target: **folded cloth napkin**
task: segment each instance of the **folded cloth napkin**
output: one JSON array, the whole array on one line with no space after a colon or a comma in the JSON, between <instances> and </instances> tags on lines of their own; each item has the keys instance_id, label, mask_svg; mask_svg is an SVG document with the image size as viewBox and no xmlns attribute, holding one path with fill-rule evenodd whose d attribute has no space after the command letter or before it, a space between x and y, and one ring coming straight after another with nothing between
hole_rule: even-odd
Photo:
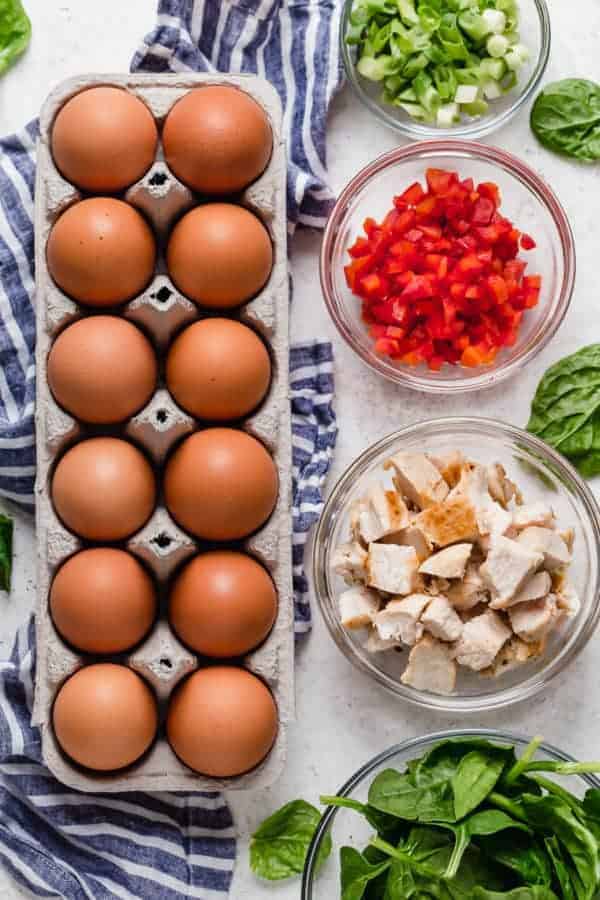
<instances>
[{"instance_id":1,"label":"folded cloth napkin","mask_svg":"<svg viewBox=\"0 0 600 900\"><path fill-rule=\"evenodd\" d=\"M9 659L0 663L0 862L25 889L38 896L79 900L85 898L147 898L161 900L222 897L229 890L235 857L234 821L221 794L212 792L83 795L58 783L41 764L40 731L29 724L35 666L33 621L21 628ZM160 0L156 26L134 58L131 69L157 72L194 70L260 73L275 85L282 99L289 160L288 205L290 231L299 223L321 227L332 199L325 180L325 128L328 104L341 82L337 37L341 4L334 0ZM33 201L37 123L31 123L19 134L0 141L0 495L31 509L35 468L34 403L35 390L34 339ZM293 438L293 553L296 629L299 634L311 626L302 561L307 532L321 511L321 489L331 461L337 431L332 406L333 385L331 345L311 342L293 347L290 354L290 386Z\"/></svg>"}]
</instances>

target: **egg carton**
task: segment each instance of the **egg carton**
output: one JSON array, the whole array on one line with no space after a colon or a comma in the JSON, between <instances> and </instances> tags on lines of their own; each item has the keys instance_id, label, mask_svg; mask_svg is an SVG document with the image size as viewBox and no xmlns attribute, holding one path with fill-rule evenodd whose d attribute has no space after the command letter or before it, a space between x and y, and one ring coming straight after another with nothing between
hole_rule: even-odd
<instances>
[{"instance_id":1,"label":"egg carton","mask_svg":"<svg viewBox=\"0 0 600 900\"><path fill-rule=\"evenodd\" d=\"M286 727L294 714L293 602L291 564L291 426L288 389L288 312L289 294L286 239L286 165L279 98L273 88L259 77L185 73L170 75L87 75L65 81L50 94L41 113L36 192L37 446L36 511L38 551L38 595L36 619L37 663L33 722L41 727L43 760L59 781L83 791L255 789L272 785L285 765ZM103 774L81 769L62 753L50 725L53 700L65 679L93 658L75 653L60 639L48 610L48 593L56 568L86 544L67 530L58 518L51 502L50 483L54 464L65 449L89 433L111 434L132 440L148 453L159 473L165 457L177 441L203 426L179 408L162 383L146 407L122 426L97 429L82 425L57 405L47 384L47 357L54 338L66 325L88 313L58 289L47 270L45 249L49 231L60 214L83 195L59 174L50 151L50 129L57 111L74 94L93 85L122 86L147 104L160 127L172 105L191 89L207 84L232 85L251 95L267 112L273 132L273 152L267 170L235 200L258 215L269 231L275 248L272 275L260 294L232 315L261 333L271 349L273 376L269 394L259 409L239 426L262 442L273 455L279 474L279 499L270 520L242 546L267 567L277 587L279 604L275 626L264 643L244 659L244 665L268 684L276 700L279 716L279 734L269 756L253 771L233 778L216 779L197 774L182 764L168 745L162 725L157 739L144 758L122 772ZM165 165L160 147L155 162L146 175L123 194L124 199L140 210L153 225L159 249L155 278L147 289L117 312L141 326L154 340L159 357L183 326L203 317L202 311L175 288L168 275L164 257L165 238L175 220L202 200L178 180ZM182 531L172 519L159 494L159 503L147 524L122 545L151 568L159 584L162 615L147 640L120 660L138 672L154 687L164 722L167 699L181 679L204 663L177 640L164 616L168 582L177 567L206 546Z\"/></svg>"}]
</instances>

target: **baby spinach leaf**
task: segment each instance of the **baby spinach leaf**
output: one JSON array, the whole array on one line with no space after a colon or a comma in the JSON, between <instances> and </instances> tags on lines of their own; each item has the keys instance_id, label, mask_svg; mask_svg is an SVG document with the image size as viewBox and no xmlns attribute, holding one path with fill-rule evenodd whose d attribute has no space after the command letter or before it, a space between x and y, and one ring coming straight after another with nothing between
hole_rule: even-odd
<instances>
[{"instance_id":1,"label":"baby spinach leaf","mask_svg":"<svg viewBox=\"0 0 600 900\"><path fill-rule=\"evenodd\" d=\"M444 776L437 782L432 778L415 785L415 777L409 773L401 774L395 770L389 769L382 772L374 779L369 791L369 805L381 811L406 820L426 822L434 820L455 822L454 801L450 780Z\"/></svg>"},{"instance_id":2,"label":"baby spinach leaf","mask_svg":"<svg viewBox=\"0 0 600 900\"><path fill-rule=\"evenodd\" d=\"M521 833L507 832L492 837L482 837L477 840L486 857L517 874L527 884L534 885L538 884L550 886L552 879L552 873L548 856L535 840Z\"/></svg>"},{"instance_id":3,"label":"baby spinach leaf","mask_svg":"<svg viewBox=\"0 0 600 900\"><path fill-rule=\"evenodd\" d=\"M522 830L530 834L530 829L523 823L515 820L500 810L485 810L468 817L456 826L444 825L454 833L455 839L454 849L446 870L444 874L446 878L452 878L456 875L465 852L473 838L494 835L510 829Z\"/></svg>"},{"instance_id":4,"label":"baby spinach leaf","mask_svg":"<svg viewBox=\"0 0 600 900\"><path fill-rule=\"evenodd\" d=\"M561 890L564 900L577 900L578 895L574 885L574 882L577 877L572 871L561 847L556 837L550 837L545 839L545 846L549 857L551 861L554 873Z\"/></svg>"},{"instance_id":5,"label":"baby spinach leaf","mask_svg":"<svg viewBox=\"0 0 600 900\"><path fill-rule=\"evenodd\" d=\"M10 591L11 585L12 564L13 552L13 520L6 515L0 514L0 589L6 591Z\"/></svg>"},{"instance_id":6,"label":"baby spinach leaf","mask_svg":"<svg viewBox=\"0 0 600 900\"><path fill-rule=\"evenodd\" d=\"M529 823L547 836L555 836L566 850L570 857L584 889L581 898L593 898L600 881L600 858L598 844L592 832L579 819L570 807L560 797L548 795L541 797L524 795L521 802Z\"/></svg>"},{"instance_id":7,"label":"baby spinach leaf","mask_svg":"<svg viewBox=\"0 0 600 900\"><path fill-rule=\"evenodd\" d=\"M0 74L4 73L26 49L29 43L31 34L31 24L20 0L0 0Z\"/></svg>"},{"instance_id":8,"label":"baby spinach leaf","mask_svg":"<svg viewBox=\"0 0 600 900\"><path fill-rule=\"evenodd\" d=\"M482 803L495 786L505 767L506 759L503 754L497 754L488 750L484 751L480 750L474 750L468 754L461 760L451 781L454 798L454 808L456 820L460 820Z\"/></svg>"},{"instance_id":9,"label":"baby spinach leaf","mask_svg":"<svg viewBox=\"0 0 600 900\"><path fill-rule=\"evenodd\" d=\"M472 891L471 900L558 900L557 896L550 888L543 886L523 886L504 892L491 891L481 887L477 887Z\"/></svg>"},{"instance_id":10,"label":"baby spinach leaf","mask_svg":"<svg viewBox=\"0 0 600 900\"><path fill-rule=\"evenodd\" d=\"M390 868L391 862L390 858L377 864L371 864L361 853L350 847L342 847L340 851L341 885L341 900L362 900L368 884Z\"/></svg>"},{"instance_id":11,"label":"baby spinach leaf","mask_svg":"<svg viewBox=\"0 0 600 900\"><path fill-rule=\"evenodd\" d=\"M550 150L585 161L594 161L600 159L600 85L586 79L565 79L546 86L536 99L532 109L530 122L532 130L540 142Z\"/></svg>"},{"instance_id":12,"label":"baby spinach leaf","mask_svg":"<svg viewBox=\"0 0 600 900\"><path fill-rule=\"evenodd\" d=\"M591 477L600 473L600 344L591 344L557 362L547 370L539 384L532 403L531 416L526 429L541 438L569 458L584 476Z\"/></svg>"},{"instance_id":13,"label":"baby spinach leaf","mask_svg":"<svg viewBox=\"0 0 600 900\"><path fill-rule=\"evenodd\" d=\"M287 804L267 818L259 827L252 837L250 845L250 864L252 869L259 877L269 880L282 880L302 872L310 843L321 818L319 811L305 800L296 800ZM319 853L318 866L322 865L331 852L332 846L331 838L329 834L324 837Z\"/></svg>"}]
</instances>

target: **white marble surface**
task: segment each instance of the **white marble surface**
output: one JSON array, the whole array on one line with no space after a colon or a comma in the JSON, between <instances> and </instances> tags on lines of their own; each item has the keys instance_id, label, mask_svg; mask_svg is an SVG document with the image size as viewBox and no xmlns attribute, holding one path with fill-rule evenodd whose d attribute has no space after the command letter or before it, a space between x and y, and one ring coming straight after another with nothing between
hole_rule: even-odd
<instances>
[{"instance_id":1,"label":"white marble surface","mask_svg":"<svg viewBox=\"0 0 600 900\"><path fill-rule=\"evenodd\" d=\"M297 678L297 724L291 729L289 758L285 774L272 790L259 794L235 795L231 798L241 839L231 900L259 900L264 897L297 898L298 883L261 886L248 871L246 837L266 814L297 795L316 802L320 792L332 792L363 762L392 743L420 733L466 723L428 714L398 703L349 665L334 647L317 616L314 631L299 651ZM29 52L0 83L0 133L15 129L34 115L51 85L66 76L84 71L118 71L127 68L133 49L153 21L154 0L24 0L33 20L34 36ZM574 301L561 331L544 353L518 378L476 398L477 412L525 424L534 387L548 363L590 341L600 339L600 304L597 287L600 198L600 167L580 167L540 150L529 131L526 113L490 140L524 157L555 189L570 216L577 244L578 272ZM317 272L318 234L303 231L295 237L292 249L295 290L292 327L294 339L329 337L334 341L336 356L337 403L340 432L333 476L337 476L366 445L403 424L436 415L472 411L475 398L449 401L407 392L385 383L365 369L339 341L322 304ZM528 704L473 719L468 724L540 733L579 757L597 758L600 729L600 642L595 637L577 662L545 695ZM550 0L554 42L547 79L570 76L600 78L600 7L597 0L578 0L576 4ZM370 159L398 144L394 134L375 124L346 90L336 101L329 123L329 163L332 183L337 190ZM0 656L9 643L16 624L27 615L34 597L34 537L31 522L19 517L17 525L14 587L10 597L0 596ZM17 896L0 874L0 898Z\"/></svg>"}]
</instances>

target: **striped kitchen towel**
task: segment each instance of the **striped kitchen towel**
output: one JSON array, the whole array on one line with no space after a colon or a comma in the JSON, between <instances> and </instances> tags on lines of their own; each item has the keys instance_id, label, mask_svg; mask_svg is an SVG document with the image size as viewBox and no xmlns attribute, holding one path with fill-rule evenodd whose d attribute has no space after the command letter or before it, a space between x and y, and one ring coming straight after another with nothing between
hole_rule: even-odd
<instances>
[{"instance_id":1,"label":"striped kitchen towel","mask_svg":"<svg viewBox=\"0 0 600 900\"><path fill-rule=\"evenodd\" d=\"M77 793L58 783L41 764L39 729L30 727L30 713L35 662L32 621L21 628L9 659L0 663L0 863L31 895L71 900L148 898L152 900L223 897L229 891L235 857L235 836L231 815L221 793L90 795ZM341 80L337 38L341 3L336 0L160 0L156 27L133 59L132 69L145 71L224 70L260 73L274 84L282 99L289 158L288 199L290 232L297 223L322 226L332 198L325 181L325 125L329 102ZM34 363L35 319L33 309L33 201L37 123L32 123L19 134L0 141L0 495L25 507L32 508L35 470L34 415L35 377ZM333 385L331 345L313 342L291 348L290 369L293 439L293 559L297 632L307 631L311 623L302 558L308 530L320 513L322 486L330 464L337 432L332 405Z\"/></svg>"}]
</instances>

